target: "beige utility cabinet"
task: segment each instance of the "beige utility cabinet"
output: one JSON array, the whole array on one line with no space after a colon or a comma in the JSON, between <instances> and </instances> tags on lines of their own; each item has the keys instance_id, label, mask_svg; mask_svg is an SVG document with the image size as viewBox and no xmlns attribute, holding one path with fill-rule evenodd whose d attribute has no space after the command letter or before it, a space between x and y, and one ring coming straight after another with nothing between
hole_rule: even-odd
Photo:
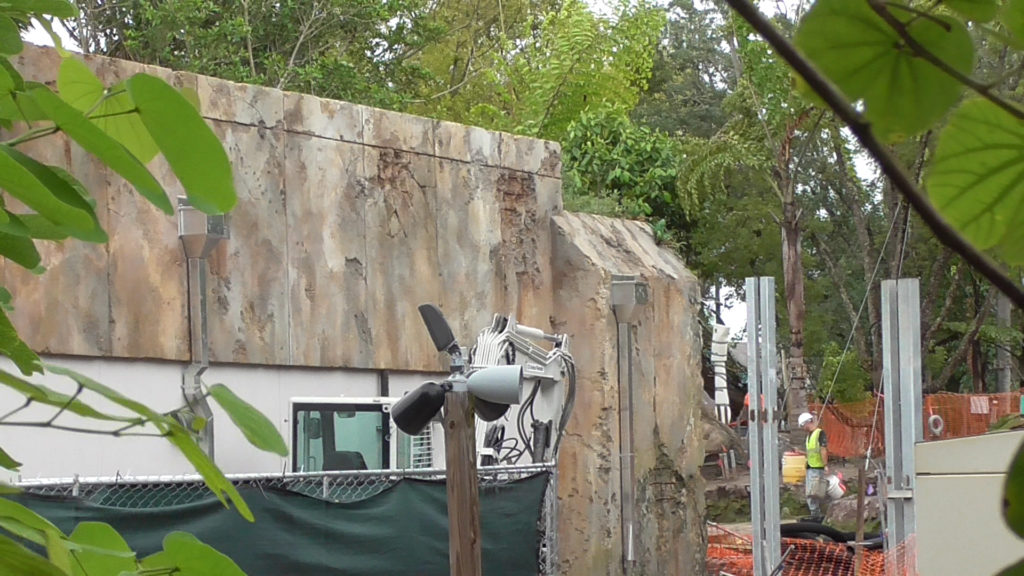
<instances>
[{"instance_id":1,"label":"beige utility cabinet","mask_svg":"<svg viewBox=\"0 0 1024 576\"><path fill-rule=\"evenodd\" d=\"M915 508L917 525L917 564L921 576L989 576L1024 557L1024 541L1010 531L1002 517L1002 494L1006 471L1018 446L1024 441L1024 431L1013 431L973 437L919 443L915 445L916 466Z\"/></svg>"}]
</instances>

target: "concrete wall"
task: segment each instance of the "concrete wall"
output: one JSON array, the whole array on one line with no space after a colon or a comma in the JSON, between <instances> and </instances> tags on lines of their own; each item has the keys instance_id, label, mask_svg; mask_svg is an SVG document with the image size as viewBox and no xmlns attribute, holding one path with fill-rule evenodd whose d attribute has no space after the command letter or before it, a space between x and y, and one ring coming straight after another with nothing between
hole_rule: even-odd
<instances>
[{"instance_id":1,"label":"concrete wall","mask_svg":"<svg viewBox=\"0 0 1024 576\"><path fill-rule=\"evenodd\" d=\"M638 574L702 574L705 533L701 515L700 459L699 285L678 259L656 245L647 225L561 211L560 152L556 144L315 98L101 58L87 58L87 62L108 85L142 70L199 93L201 111L224 143L233 162L240 202L230 216L231 237L211 257L211 340L214 377L222 378L244 397L277 400L294 394L292 371L332 368L354 371L380 369L433 373L442 367L415 310L424 301L441 305L460 339L468 343L495 313L514 314L522 323L570 335L581 382L559 464L559 552L565 574L621 574L617 351L609 291L612 273L639 274L650 283L652 299L635 328L637 510L640 527ZM188 354L185 275L175 222L141 201L118 177L92 161L74 143L50 139L32 143L32 154L71 169L97 197L100 219L112 238L106 246L89 246L75 242L43 247L48 273L40 277L4 265L3 282L16 295L14 320L31 346L47 353L169 366L158 396L179 394L176 370ZM14 62L28 79L51 82L59 62L55 52L30 47ZM150 167L175 195L179 192L165 164L158 158Z\"/></svg>"}]
</instances>

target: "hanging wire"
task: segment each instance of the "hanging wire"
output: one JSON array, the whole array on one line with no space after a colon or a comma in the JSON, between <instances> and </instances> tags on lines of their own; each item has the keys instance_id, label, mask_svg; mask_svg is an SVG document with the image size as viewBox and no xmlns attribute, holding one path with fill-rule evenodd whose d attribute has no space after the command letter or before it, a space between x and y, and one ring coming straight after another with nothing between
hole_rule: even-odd
<instances>
[{"instance_id":1,"label":"hanging wire","mask_svg":"<svg viewBox=\"0 0 1024 576\"><path fill-rule=\"evenodd\" d=\"M866 291L854 320L853 324L831 382L827 391L821 410L824 410L830 399L841 368L856 332L858 324L866 304L871 294L871 287L874 283L877 274L884 256L886 247L894 229L896 223L904 206L903 200L901 199L893 216L893 218L875 264L874 269L868 282ZM821 413L817 413L816 418L820 418Z\"/></svg>"}]
</instances>

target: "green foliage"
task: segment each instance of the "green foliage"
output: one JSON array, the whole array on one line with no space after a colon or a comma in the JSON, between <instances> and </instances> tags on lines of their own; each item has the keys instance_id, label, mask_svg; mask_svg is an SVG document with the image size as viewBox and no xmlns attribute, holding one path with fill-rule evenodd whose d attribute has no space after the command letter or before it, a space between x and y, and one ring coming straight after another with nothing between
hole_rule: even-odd
<instances>
[{"instance_id":1,"label":"green foliage","mask_svg":"<svg viewBox=\"0 0 1024 576\"><path fill-rule=\"evenodd\" d=\"M685 227L687 212L696 202L679 194L679 167L682 160L682 146L664 133L635 125L621 108L584 113L570 127L564 144L563 167L564 192L569 209L576 209L581 202L605 201L608 215L653 220L656 234L668 241L671 231L677 232ZM598 206L591 204L591 212Z\"/></svg>"},{"instance_id":2,"label":"green foliage","mask_svg":"<svg viewBox=\"0 0 1024 576\"><path fill-rule=\"evenodd\" d=\"M940 119L960 97L961 86L958 81L906 48L900 34L904 33L957 71L967 74L973 66L974 47L965 25L957 19L939 15L922 18L909 9L902 10L897 7L887 14L902 25L897 29L881 17L866 0L817 0L803 20L795 37L795 44L809 56L820 69L832 79L851 101L863 100L866 118L880 137L895 138L920 132Z\"/></svg>"},{"instance_id":3,"label":"green foliage","mask_svg":"<svg viewBox=\"0 0 1024 576\"><path fill-rule=\"evenodd\" d=\"M1021 177L1024 166L1024 123L989 101L974 99L963 104L953 115L948 125L943 131L928 173L929 192L934 205L973 243L981 249L999 247L1001 256L1011 264L1024 264L1024 209L1024 182Z\"/></svg>"},{"instance_id":4,"label":"green foliage","mask_svg":"<svg viewBox=\"0 0 1024 576\"><path fill-rule=\"evenodd\" d=\"M288 450L283 440L273 424L269 419L222 384L216 384L208 387L209 394L224 410L253 446L282 456L287 456Z\"/></svg>"},{"instance_id":5,"label":"green foliage","mask_svg":"<svg viewBox=\"0 0 1024 576\"><path fill-rule=\"evenodd\" d=\"M995 19L998 12L999 7L996 0L945 0L944 3L962 16L967 19L979 22L987 22Z\"/></svg>"},{"instance_id":6,"label":"green foliage","mask_svg":"<svg viewBox=\"0 0 1024 576\"><path fill-rule=\"evenodd\" d=\"M872 386L871 376L863 367L860 359L855 351L850 350L844 355L841 347L836 342L829 342L824 348L823 353L824 359L821 370L820 384L816 390L820 401L824 402L829 394L832 400L837 403L844 403L857 402L871 397L868 391Z\"/></svg>"},{"instance_id":7,"label":"green foliage","mask_svg":"<svg viewBox=\"0 0 1024 576\"><path fill-rule=\"evenodd\" d=\"M278 2L243 0L165 0L120 3L115 7L102 3L84 4L82 18L68 23L73 37L91 52L234 80L388 108L401 107L431 76L415 58L429 42L440 38L444 30L429 18L435 4L424 0L286 0Z\"/></svg>"},{"instance_id":8,"label":"green foliage","mask_svg":"<svg viewBox=\"0 0 1024 576\"><path fill-rule=\"evenodd\" d=\"M1004 490L1003 513L1007 523L1013 532L1019 536L1024 538L1024 444L1022 444L1013 458L1005 480Z\"/></svg>"},{"instance_id":9,"label":"green foliage","mask_svg":"<svg viewBox=\"0 0 1024 576\"><path fill-rule=\"evenodd\" d=\"M629 111L636 104L650 74L656 45L665 24L664 12L645 1L620 3L613 18L598 17L580 0L568 0L556 11L534 15L526 30L536 30L520 38L508 38L483 67L486 72L468 79L457 90L430 104L411 107L412 111L474 125L560 141L566 138L569 127L585 111L617 106Z\"/></svg>"}]
</instances>

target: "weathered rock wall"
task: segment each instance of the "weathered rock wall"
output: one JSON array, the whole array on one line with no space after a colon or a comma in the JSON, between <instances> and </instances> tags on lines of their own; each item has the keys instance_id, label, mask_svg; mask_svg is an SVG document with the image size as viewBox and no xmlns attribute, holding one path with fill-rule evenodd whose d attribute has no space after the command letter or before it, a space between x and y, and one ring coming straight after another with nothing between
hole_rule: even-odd
<instances>
[{"instance_id":1,"label":"weathered rock wall","mask_svg":"<svg viewBox=\"0 0 1024 576\"><path fill-rule=\"evenodd\" d=\"M560 484L560 553L568 573L582 575L622 574L618 361L616 319L609 304L612 273L639 274L650 286L650 303L644 307L633 329L635 474L637 482L635 507L638 526L637 575L703 574L706 531L703 522L703 484L698 470L703 458L700 413L702 388L700 370L701 334L699 325L700 287L696 278L671 253L657 246L648 228L635 222L564 212L554 217L555 302L562 328L574 334L573 354L581 369L576 404L569 424L559 468L574 477Z\"/></svg>"},{"instance_id":2,"label":"weathered rock wall","mask_svg":"<svg viewBox=\"0 0 1024 576\"><path fill-rule=\"evenodd\" d=\"M570 334L579 372L579 391L559 465L559 554L565 575L622 574L621 553L616 325L608 297L612 273L640 274L651 285L651 302L643 311L634 333L637 513L640 526L637 574L703 574L702 490L699 485L701 380L698 282L675 256L657 246L646 225L561 211L560 151L556 144L348 104L91 56L85 60L108 85L142 70L198 92L201 111L224 143L235 168L239 204L229 217L231 236L210 258L210 351L214 362L434 371L440 361L425 335L415 307L426 301L440 304L461 339L473 338L495 312L512 313L525 324ZM14 320L29 344L43 352L87 356L184 360L188 354L186 275L175 222L139 199L126 184L66 140L52 138L31 143L32 154L72 170L97 197L99 217L111 238L99 247L76 242L41 245L48 274L35 277L12 265L3 266L3 283L15 294ZM27 79L52 82L60 60L53 50L29 47L15 62ZM158 158L150 167L173 195L179 191L167 166Z\"/></svg>"},{"instance_id":3,"label":"weathered rock wall","mask_svg":"<svg viewBox=\"0 0 1024 576\"><path fill-rule=\"evenodd\" d=\"M424 336L416 305L433 301L446 310L473 311L457 315L457 334L475 334L494 311L521 308L522 321L547 326L550 313L550 268L542 258L549 251L548 220L560 207L560 156L557 144L348 104L92 56L85 60L108 85L141 71L160 75L177 86L196 89L201 109L232 158L240 202L229 218L231 236L211 257L210 358L216 362L436 370L439 358ZM25 334L31 346L49 353L184 360L188 354L185 274L175 221L141 200L120 178L92 161L74 144L57 138L36 141L31 149L53 163L70 166L95 195L111 240L107 247L71 243L46 250L49 273L39 278L14 267L4 271L4 281L19 298L39 298L14 314L18 326L37 325ZM29 48L15 62L28 80L53 81L60 59L49 49ZM151 167L172 194L179 190L167 166L158 158ZM38 315L45 295L62 294L61 314Z\"/></svg>"}]
</instances>

